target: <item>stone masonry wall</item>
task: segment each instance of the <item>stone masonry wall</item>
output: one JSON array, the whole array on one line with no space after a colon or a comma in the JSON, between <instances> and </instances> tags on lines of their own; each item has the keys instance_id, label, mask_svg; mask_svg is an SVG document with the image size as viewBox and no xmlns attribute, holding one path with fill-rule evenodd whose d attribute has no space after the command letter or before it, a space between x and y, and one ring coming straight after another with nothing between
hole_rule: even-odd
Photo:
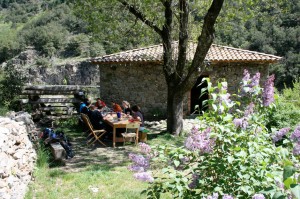
<instances>
[{"instance_id":1,"label":"stone masonry wall","mask_svg":"<svg viewBox=\"0 0 300 199\"><path fill-rule=\"evenodd\" d=\"M163 113L166 113L167 101L167 89L161 65L137 64L121 65L111 65L107 64L105 65L100 65L100 78L101 90L100 94L102 99L110 105L111 100L121 104L122 100L127 100L133 105L138 104L141 108L146 116L151 117L151 115L155 110L159 110ZM261 72L261 81L263 82L266 78L268 74L268 65L260 64L255 64L227 63L225 64L212 65L210 69L206 73L214 85L218 80L220 78L225 78L228 83L228 88L229 92L236 92L239 86L239 83L243 76L243 72L246 67L252 76L257 72ZM188 101L190 93L187 93L184 105L184 111L187 115L189 113L188 108Z\"/></svg>"},{"instance_id":2,"label":"stone masonry wall","mask_svg":"<svg viewBox=\"0 0 300 199\"><path fill-rule=\"evenodd\" d=\"M226 63L228 64L223 64L213 65L211 70L209 70L209 77L214 86L218 80L222 78L226 79L228 83L228 91L231 93L236 93L239 87L239 84L242 79L244 75L243 76L244 69L247 69L251 75L252 76L258 72L260 72L261 76L261 80L260 83L263 83L266 79L268 75L269 71L268 70L268 65L264 64L258 64L238 63Z\"/></svg>"},{"instance_id":3,"label":"stone masonry wall","mask_svg":"<svg viewBox=\"0 0 300 199\"><path fill-rule=\"evenodd\" d=\"M100 95L103 100L110 106L110 102L113 101L120 104L123 100L127 100L133 105L139 105L144 113L149 115L150 113L159 108L161 112L166 112L167 102L167 90L165 80L161 66L155 65L133 64L128 65L100 65L100 78L101 90Z\"/></svg>"},{"instance_id":4,"label":"stone masonry wall","mask_svg":"<svg viewBox=\"0 0 300 199\"><path fill-rule=\"evenodd\" d=\"M5 117L0 117L0 199L20 199L24 198L27 188L28 183L30 182L34 167L34 164L36 160L36 153L31 142L28 138L28 132L35 128L31 117L28 113L20 112L16 114L12 112Z\"/></svg>"}]
</instances>

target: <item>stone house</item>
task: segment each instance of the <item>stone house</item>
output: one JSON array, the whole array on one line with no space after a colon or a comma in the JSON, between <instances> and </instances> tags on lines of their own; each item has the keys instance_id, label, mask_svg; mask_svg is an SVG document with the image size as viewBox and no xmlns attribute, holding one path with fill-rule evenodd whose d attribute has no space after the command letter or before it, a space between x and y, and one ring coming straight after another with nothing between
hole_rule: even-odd
<instances>
[{"instance_id":1,"label":"stone house","mask_svg":"<svg viewBox=\"0 0 300 199\"><path fill-rule=\"evenodd\" d=\"M123 100L129 101L132 105L137 104L142 108L146 116L150 117L156 115L163 115L166 113L167 93L167 88L162 68L163 60L163 45L155 45L147 47L135 49L91 59L91 63L98 65L100 72L100 95L103 100L107 102L114 100L119 104ZM194 112L194 108L197 104L201 107L202 101L206 96L199 99L201 88L198 86L203 77L209 77L212 83L216 83L221 78L225 78L228 83L228 88L229 92L236 92L243 75L244 68L252 74L260 71L262 83L267 78L269 71L269 64L278 62L281 58L277 56L225 46L215 45L213 43L206 57L206 62L210 63L205 72L199 73L197 82L190 92L186 94L184 109L185 114L188 115ZM191 61L195 52L196 44L191 42L188 49L188 61ZM174 42L173 45L178 45L178 42ZM178 54L174 51L174 55Z\"/></svg>"}]
</instances>

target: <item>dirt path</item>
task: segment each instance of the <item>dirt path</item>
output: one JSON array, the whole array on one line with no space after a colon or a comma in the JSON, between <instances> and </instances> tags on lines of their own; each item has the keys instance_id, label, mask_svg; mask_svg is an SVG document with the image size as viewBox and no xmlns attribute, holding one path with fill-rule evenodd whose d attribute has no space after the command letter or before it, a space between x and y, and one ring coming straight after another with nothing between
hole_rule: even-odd
<instances>
[{"instance_id":1,"label":"dirt path","mask_svg":"<svg viewBox=\"0 0 300 199\"><path fill-rule=\"evenodd\" d=\"M65 161L66 165L62 169L67 172L78 172L84 169L88 166L99 164L104 164L109 167L121 166L125 165L128 160L128 155L130 152L137 151L137 146L136 148L134 144L130 145L122 146L122 145L115 148L111 147L112 143L110 142L105 142L109 146L105 147L97 143L93 145L89 146L86 143L86 136L80 136L76 137L73 137L72 141L73 149L75 153L74 157Z\"/></svg>"}]
</instances>

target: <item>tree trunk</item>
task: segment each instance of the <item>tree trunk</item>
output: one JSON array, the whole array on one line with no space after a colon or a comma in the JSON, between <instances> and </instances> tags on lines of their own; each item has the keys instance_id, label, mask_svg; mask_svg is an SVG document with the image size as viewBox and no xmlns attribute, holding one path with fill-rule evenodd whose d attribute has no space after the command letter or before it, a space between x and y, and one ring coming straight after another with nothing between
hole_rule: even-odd
<instances>
[{"instance_id":1,"label":"tree trunk","mask_svg":"<svg viewBox=\"0 0 300 199\"><path fill-rule=\"evenodd\" d=\"M179 135L183 127L183 103L184 95L180 95L177 88L175 86L175 88L168 86L167 106L167 131L172 134L175 135Z\"/></svg>"}]
</instances>

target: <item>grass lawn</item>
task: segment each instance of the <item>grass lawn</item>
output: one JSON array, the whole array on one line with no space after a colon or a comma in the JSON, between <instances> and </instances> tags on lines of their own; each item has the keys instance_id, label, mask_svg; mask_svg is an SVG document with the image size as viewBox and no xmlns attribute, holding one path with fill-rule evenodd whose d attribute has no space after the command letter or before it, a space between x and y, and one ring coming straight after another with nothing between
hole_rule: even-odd
<instances>
[{"instance_id":1,"label":"grass lawn","mask_svg":"<svg viewBox=\"0 0 300 199\"><path fill-rule=\"evenodd\" d=\"M93 148L85 154L78 154L79 149L75 150L75 158L82 157L76 164L79 169L74 168L70 170L65 169L68 164L68 160L65 166L51 166L47 163L43 165L39 165L34 172L34 181L29 185L29 189L26 195L25 199L40 198L50 199L63 198L76 198L80 199L99 198L103 199L110 198L118 199L119 198L126 198L130 199L139 198L146 198L146 195L141 194L142 191L147 188L148 184L134 179L132 172L127 169L127 167L130 163L126 155L130 152L138 151L138 147L134 147L134 145L124 146L126 147L121 146L114 149L110 147L103 148L99 147ZM178 144L182 143L182 138L174 138L168 134L149 137L149 144L162 144L169 143ZM73 140L75 136L79 136L83 133L79 129L71 131L70 129L75 129L76 127L71 125L68 123L64 124L62 123L60 128ZM79 147L88 147L83 143L75 143L82 146ZM163 198L171 198L173 197L165 195ZM104 153L100 150L106 150Z\"/></svg>"}]
</instances>

